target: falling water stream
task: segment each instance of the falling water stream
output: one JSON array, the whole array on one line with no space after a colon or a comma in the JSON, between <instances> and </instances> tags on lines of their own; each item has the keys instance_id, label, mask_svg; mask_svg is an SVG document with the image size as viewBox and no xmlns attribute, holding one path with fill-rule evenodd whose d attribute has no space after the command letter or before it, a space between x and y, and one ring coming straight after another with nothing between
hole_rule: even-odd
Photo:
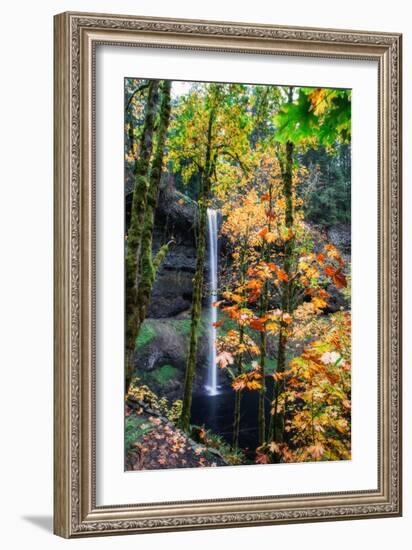
<instances>
[{"instance_id":1,"label":"falling water stream","mask_svg":"<svg viewBox=\"0 0 412 550\"><path fill-rule=\"evenodd\" d=\"M217 229L217 211L212 209L207 209L208 225L209 262L209 264L210 316L210 323L209 354L209 358L207 388L209 395L217 395L218 391L217 378L216 345L216 328L215 324L217 321L217 308L213 307L213 303L217 298L217 287L218 253L217 246L218 242Z\"/></svg>"},{"instance_id":2,"label":"falling water stream","mask_svg":"<svg viewBox=\"0 0 412 550\"><path fill-rule=\"evenodd\" d=\"M208 289L210 293L208 308L210 312L208 322L209 327L208 350L208 367L204 391L196 393L193 398L191 422L195 425L204 426L223 437L229 444L232 442L233 430L234 393L230 386L219 384L218 375L218 367L216 361L216 327L212 324L217 322L218 309L211 304L217 300L218 282L218 211L211 209L207 209L208 229L207 233L208 239L209 266L208 273ZM241 447L246 450L250 449L254 450L258 444L258 429L256 421L258 410L258 392L245 392L242 398L241 421L241 426L239 442ZM267 407L266 416L268 422L271 408Z\"/></svg>"}]
</instances>

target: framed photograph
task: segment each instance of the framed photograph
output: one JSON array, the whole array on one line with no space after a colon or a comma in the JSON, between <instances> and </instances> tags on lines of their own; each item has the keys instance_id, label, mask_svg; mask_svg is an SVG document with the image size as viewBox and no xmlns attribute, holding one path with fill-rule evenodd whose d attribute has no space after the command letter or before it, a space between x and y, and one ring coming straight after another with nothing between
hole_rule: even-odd
<instances>
[{"instance_id":1,"label":"framed photograph","mask_svg":"<svg viewBox=\"0 0 412 550\"><path fill-rule=\"evenodd\" d=\"M167 531L397 516L401 514L401 38L399 34L76 13L55 16L55 478L54 531L63 537Z\"/></svg>"}]
</instances>

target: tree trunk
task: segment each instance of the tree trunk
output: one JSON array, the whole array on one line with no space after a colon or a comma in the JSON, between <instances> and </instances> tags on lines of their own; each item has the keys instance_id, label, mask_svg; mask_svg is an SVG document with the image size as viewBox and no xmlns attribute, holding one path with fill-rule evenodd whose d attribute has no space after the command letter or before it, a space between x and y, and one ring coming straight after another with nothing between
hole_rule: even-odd
<instances>
[{"instance_id":1,"label":"tree trunk","mask_svg":"<svg viewBox=\"0 0 412 550\"><path fill-rule=\"evenodd\" d=\"M136 336L137 338L141 325L146 317L147 308L158 269L168 250L169 244L163 245L154 259L153 257L152 250L155 213L158 201L160 183L163 166L164 149L170 116L170 103L171 81L164 81L161 87L162 95L160 110L160 117L157 135L157 141L155 153L151 164L146 209L143 228L141 244L141 262L140 279L138 285L137 302L138 314L136 330Z\"/></svg>"},{"instance_id":2,"label":"tree trunk","mask_svg":"<svg viewBox=\"0 0 412 550\"><path fill-rule=\"evenodd\" d=\"M153 145L153 134L158 101L158 89L159 81L153 80L149 84L144 123L140 144L139 156L135 165L135 183L133 194L130 225L128 229L125 266L126 330L126 347L125 360L126 364L125 385L127 391L132 377L134 365L134 353L138 322L137 294L139 273L141 243L144 219L147 202L147 196L149 187L148 174Z\"/></svg>"},{"instance_id":3,"label":"tree trunk","mask_svg":"<svg viewBox=\"0 0 412 550\"><path fill-rule=\"evenodd\" d=\"M201 317L205 254L206 250L206 233L207 211L211 186L211 174L213 174L214 164L212 161L212 131L215 118L215 108L212 108L209 115L207 140L207 144L205 158L205 168L201 175L201 192L199 206L198 243L197 241L195 276L193 283L192 305L191 312L191 326L188 355L185 374L184 391L182 410L182 414L180 420L180 426L183 430L188 431L190 426L193 382L196 368L196 359L198 336L198 330Z\"/></svg>"},{"instance_id":4,"label":"tree trunk","mask_svg":"<svg viewBox=\"0 0 412 550\"><path fill-rule=\"evenodd\" d=\"M263 445L266 440L266 419L265 410L266 388L265 372L267 351L267 334L265 329L260 335L260 364L262 379L262 386L259 393L258 410L258 429L259 445ZM261 300L260 316L264 317L267 313L269 302L269 293L268 282L266 281L264 285ZM267 263L271 258L271 248L269 243L265 243L263 250L263 258ZM271 185L269 185L269 211L272 212L272 200L273 190ZM268 231L271 232L271 221L269 216L268 223Z\"/></svg>"},{"instance_id":5,"label":"tree trunk","mask_svg":"<svg viewBox=\"0 0 412 550\"><path fill-rule=\"evenodd\" d=\"M189 346L185 376L182 412L180 422L180 426L184 431L189 431L192 399L192 391L193 383L196 367L196 359L199 325L201 317L205 254L206 250L206 235L207 207L210 185L208 178L202 178L202 198L199 205L199 217L198 234L195 275L193 285L193 290L191 314L191 322Z\"/></svg>"},{"instance_id":6,"label":"tree trunk","mask_svg":"<svg viewBox=\"0 0 412 550\"><path fill-rule=\"evenodd\" d=\"M240 420L241 400L242 394L240 390L235 392L235 408L234 412L233 433L233 440L232 445L235 450L237 450L239 445ZM242 362L243 360L242 353L240 353L237 359L237 374L239 377L242 373ZM239 330L239 343L241 346L244 342L244 327L240 325ZM243 277L242 279L242 286L243 284Z\"/></svg>"},{"instance_id":7,"label":"tree trunk","mask_svg":"<svg viewBox=\"0 0 412 550\"><path fill-rule=\"evenodd\" d=\"M259 445L263 445L265 441L265 427L266 423L265 414L265 397L266 391L265 372L266 356L267 336L265 332L262 332L260 336L260 365L262 377L262 386L259 391L258 412L258 431Z\"/></svg>"},{"instance_id":8,"label":"tree trunk","mask_svg":"<svg viewBox=\"0 0 412 550\"><path fill-rule=\"evenodd\" d=\"M240 390L235 392L235 412L234 416L233 435L233 439L232 446L234 450L237 450L239 446L240 421L241 402L242 390Z\"/></svg>"},{"instance_id":9,"label":"tree trunk","mask_svg":"<svg viewBox=\"0 0 412 550\"><path fill-rule=\"evenodd\" d=\"M285 222L287 229L292 229L294 221L293 208L293 187L292 183L293 173L293 159L294 145L290 142L286 142L286 151L285 168L282 175L283 183L283 193L286 203ZM291 313L291 300L293 283L291 280L291 275L295 240L293 236L287 240L285 244L283 269L288 276L288 280L283 283L283 289L281 301L281 308L284 313ZM284 388L284 381L275 380L273 392L274 413L271 418L269 429L268 440L273 440L277 442L282 442L284 438L284 414L278 413L278 405L279 397ZM284 373L286 366L287 328L287 324L282 322L280 327L277 360L277 373Z\"/></svg>"},{"instance_id":10,"label":"tree trunk","mask_svg":"<svg viewBox=\"0 0 412 550\"><path fill-rule=\"evenodd\" d=\"M247 257L248 237L249 229L247 229L245 236L243 245L241 249L240 264L240 284L242 288L242 305L246 307L247 301L247 296L245 288L245 284L246 274L248 266ZM235 392L235 404L234 413L232 448L237 451L239 444L240 422L241 401L242 395L241 390ZM237 372L237 376L242 375L243 365L243 351L239 351L236 362ZM238 320L239 336L239 346L243 346L245 338L245 328Z\"/></svg>"}]
</instances>

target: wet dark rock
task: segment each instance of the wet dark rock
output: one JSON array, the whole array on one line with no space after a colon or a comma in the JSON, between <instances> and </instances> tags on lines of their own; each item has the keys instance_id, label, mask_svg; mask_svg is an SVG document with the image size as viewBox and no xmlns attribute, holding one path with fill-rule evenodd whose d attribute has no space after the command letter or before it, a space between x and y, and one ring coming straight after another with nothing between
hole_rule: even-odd
<instances>
[{"instance_id":1,"label":"wet dark rock","mask_svg":"<svg viewBox=\"0 0 412 550\"><path fill-rule=\"evenodd\" d=\"M350 309L350 304L349 302L341 291L331 284L326 289L330 296L328 299L328 307L324 310L326 314L327 313L334 313L341 310L345 310Z\"/></svg>"},{"instance_id":2,"label":"wet dark rock","mask_svg":"<svg viewBox=\"0 0 412 550\"><path fill-rule=\"evenodd\" d=\"M192 283L195 272L196 254L196 237L195 233L197 208L195 203L173 188L165 186L161 191L155 219L155 228L153 240L154 253L165 243L173 241L165 258L159 270L153 290L148 310L148 316L152 318L168 318L181 314L190 308L192 299Z\"/></svg>"},{"instance_id":3,"label":"wet dark rock","mask_svg":"<svg viewBox=\"0 0 412 550\"><path fill-rule=\"evenodd\" d=\"M344 256L350 256L351 252L351 228L350 224L336 224L326 229L326 232L328 240L337 247Z\"/></svg>"},{"instance_id":4,"label":"wet dark rock","mask_svg":"<svg viewBox=\"0 0 412 550\"><path fill-rule=\"evenodd\" d=\"M148 309L148 318L169 318L180 314L190 308L192 297L192 281L195 273L196 245L197 204L175 189L173 175L168 174L163 177L155 217L155 226L153 236L153 252L156 253L163 244L170 243L169 250L158 272L151 299ZM126 165L125 178L126 228L130 221L133 188L134 184L133 163Z\"/></svg>"}]
</instances>

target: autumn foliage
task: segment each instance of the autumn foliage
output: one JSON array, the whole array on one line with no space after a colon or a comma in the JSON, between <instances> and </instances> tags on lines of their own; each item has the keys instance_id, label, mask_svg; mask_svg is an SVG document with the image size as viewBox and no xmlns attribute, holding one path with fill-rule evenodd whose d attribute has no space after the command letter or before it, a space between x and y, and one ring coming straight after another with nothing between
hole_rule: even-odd
<instances>
[{"instance_id":1,"label":"autumn foliage","mask_svg":"<svg viewBox=\"0 0 412 550\"><path fill-rule=\"evenodd\" d=\"M273 379L272 386L278 389L270 396L265 395L265 400L270 402L271 420L256 455L257 462L341 459L350 457L350 313L335 314L324 319L330 295L326 289L331 285L341 289L347 286L345 262L336 247L330 243L316 247L303 217L302 204L297 195L298 186L304 184L304 172L297 173L293 179L292 198L295 216L293 225L287 227L285 221L285 201L276 168L263 155L260 166L261 184L238 198L238 208L227 209L221 232L232 244L232 270L222 290L222 299L215 303L222 313L219 322L220 335L217 343L219 367L230 377L234 392L263 391L265 376ZM262 361L262 334L273 341L281 337L292 345L299 341L310 340L301 355L290 360L284 370L268 369L267 361ZM293 239L293 249L290 267L285 270L285 245ZM280 308L286 291L289 295L287 310ZM282 435L273 425L282 417Z\"/></svg>"},{"instance_id":2,"label":"autumn foliage","mask_svg":"<svg viewBox=\"0 0 412 550\"><path fill-rule=\"evenodd\" d=\"M256 400L257 447L249 451L249 459L258 464L351 459L351 320L350 305L341 308L331 307L336 292L350 298L350 258L325 236L322 227L314 227L305 218L309 171L300 160L305 153L321 148L332 155L338 144L350 144L351 127L350 91L336 89L214 84L196 84L176 99L168 88L167 116L162 127L150 113L149 94L144 102L133 99L135 118L146 121L142 131L128 119L127 130L131 142L125 157L140 166L145 144L145 130L159 151L159 173L153 173L153 153L146 151L145 178L157 184L152 203L156 205L161 172L170 174L196 201L196 254L184 389L176 416L166 408L164 413L176 427L163 426L154 443L146 433L133 452L132 468L139 469L144 460L154 459L160 444L158 464L167 468L167 453L172 449L174 465L183 460L198 465L210 465L207 458L192 453L185 438L194 433L191 424L191 407L203 303L206 294L204 278L207 255L207 208L219 210L220 222L219 237L224 244L224 259L220 268L218 294L213 304L219 318L213 324L217 332L216 360L234 404L232 433L227 454L232 464L245 462L238 445L242 424L243 399L246 392L254 392ZM139 247L134 250L129 241L130 288L142 283L144 264L133 264ZM153 211L146 228L149 249L154 226ZM138 214L139 180L136 175L134 206ZM206 440L206 428L195 429L202 446ZM147 422L151 434L159 422L150 417ZM154 270L145 296L147 302L156 274ZM130 333L136 334L134 317L130 315ZM139 328L146 311L146 306L139 319ZM135 233L141 229L135 218ZM149 250L149 268L154 261Z\"/></svg>"}]
</instances>

